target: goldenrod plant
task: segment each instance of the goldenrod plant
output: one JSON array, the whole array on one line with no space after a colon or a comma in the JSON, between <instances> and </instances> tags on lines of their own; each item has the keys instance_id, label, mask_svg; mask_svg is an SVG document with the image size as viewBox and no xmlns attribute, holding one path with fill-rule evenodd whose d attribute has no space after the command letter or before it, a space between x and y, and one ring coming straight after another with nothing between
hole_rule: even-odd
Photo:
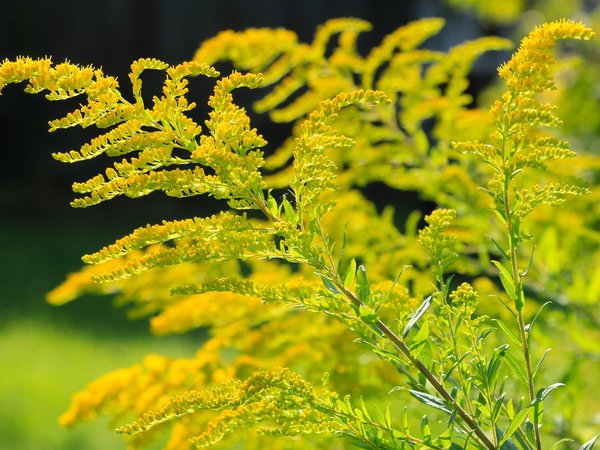
<instances>
[{"instance_id":1,"label":"goldenrod plant","mask_svg":"<svg viewBox=\"0 0 600 450\"><path fill-rule=\"evenodd\" d=\"M588 174L598 163L560 165L562 160L577 158L558 128L560 112L542 96L553 88L554 48L559 39L591 40L593 32L581 23L563 19L536 27L498 72L507 89L486 114L467 92L470 67L481 53L511 48L509 40L484 37L442 52L424 48L422 44L441 30L443 19L423 19L400 27L364 56L356 48L357 37L371 28L364 20L344 18L329 21L318 29L312 43L302 43L287 29L258 29L222 33L201 45L192 61L173 66L154 59L139 59L130 66L131 93L100 69L25 57L0 65L0 87L27 81L26 93L46 92L48 100L83 99L76 110L50 123L50 131L78 126L100 128L100 134L76 150L52 154L59 162L74 163L102 156L115 159L105 171L86 181L74 183L74 207L88 207L122 195L138 198L159 190L172 197L211 196L222 208L215 214L145 226L83 258L88 265L50 293L47 300L59 306L86 293L111 294L136 317L149 316L152 331L161 335L205 328L209 335L194 357L177 359L151 354L138 364L104 375L75 396L59 422L66 426L108 414L132 450L160 442L164 449L217 448L533 449L592 448L598 437L599 392L597 281L597 212L581 210L576 200L598 192ZM399 224L392 206L377 208L361 189L371 182L382 182L397 192L414 191L438 207L424 216L416 210ZM274 149L251 124L251 115L233 100L237 89L258 89L263 94L253 107L274 121L292 123L291 137ZM574 257L588 241L596 250L564 266L586 263L577 280L546 282L543 264L555 256L560 227L571 228L569 255ZM207 119L201 124L192 115L196 105L187 99L190 77L215 78ZM142 78L148 69L164 73L163 93L148 100L144 95Z\"/></svg>"}]
</instances>

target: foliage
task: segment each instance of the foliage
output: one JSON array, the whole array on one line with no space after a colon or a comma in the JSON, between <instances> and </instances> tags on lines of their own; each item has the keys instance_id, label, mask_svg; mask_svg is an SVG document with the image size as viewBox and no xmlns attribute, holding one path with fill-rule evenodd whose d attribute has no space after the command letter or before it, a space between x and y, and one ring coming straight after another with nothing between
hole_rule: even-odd
<instances>
[{"instance_id":1,"label":"foliage","mask_svg":"<svg viewBox=\"0 0 600 450\"><path fill-rule=\"evenodd\" d=\"M167 433L167 450L206 446L261 448L323 448L540 449L570 441L589 449L594 443L593 393L598 357L597 273L578 267L598 267L597 213L576 206L554 211L542 206L561 204L566 196L598 193L597 186L583 187L577 177L598 167L593 157L574 168L559 162L575 156L567 141L546 129L560 124L555 107L540 96L554 87L552 50L559 39L591 39L594 33L582 24L565 19L536 27L498 73L508 88L485 115L467 92L469 70L483 52L509 49L509 41L493 37L479 38L443 52L421 48L444 25L441 19L423 19L398 28L365 56L358 54L356 39L371 26L359 19L333 19L318 29L311 44L300 43L288 30L257 29L222 33L202 45L192 61L173 66L154 59L140 59L131 64L131 94L121 89L117 80L94 68L25 57L0 65L0 88L27 80L26 93L46 92L48 100L85 99L76 110L50 123L50 130L95 126L103 131L79 149L53 154L58 161L72 163L103 156L119 158L103 172L86 181L74 183L74 207L88 207L119 196L140 197L159 190L173 197L208 195L223 207L214 215L148 225L83 258L88 265L47 296L53 305L68 302L85 293L115 294L134 317L148 316L156 334L180 333L204 326L211 336L191 359L149 355L142 363L107 374L76 395L60 422L66 426L104 414L114 417L131 448L141 448ZM411 190L437 205L418 232L421 212L411 213L400 231L390 206L380 213L360 188L377 181L397 190ZM292 134L280 147L262 151L269 144L251 125L248 113L234 102L233 93L240 88L268 90L253 106L276 122L292 122ZM190 76L217 78L204 127L190 116L196 105L186 98ZM164 72L162 95L144 99L142 79L145 70ZM580 275L571 285L557 277L548 285L545 267L561 253L559 270ZM550 345L557 346L563 356L544 366ZM215 66L225 62L235 69L222 78ZM567 234L569 247L557 245L559 232ZM594 251L580 257L578 252L590 242ZM559 388L568 393L558 405ZM532 241L542 256L534 259ZM551 338L560 331L563 343Z\"/></svg>"}]
</instances>

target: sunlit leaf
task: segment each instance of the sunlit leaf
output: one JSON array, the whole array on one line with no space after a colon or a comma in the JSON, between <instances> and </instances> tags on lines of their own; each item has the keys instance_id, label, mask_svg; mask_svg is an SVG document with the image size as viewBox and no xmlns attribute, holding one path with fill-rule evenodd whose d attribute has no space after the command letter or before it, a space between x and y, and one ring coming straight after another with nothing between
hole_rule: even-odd
<instances>
[{"instance_id":1,"label":"sunlit leaf","mask_svg":"<svg viewBox=\"0 0 600 450\"><path fill-rule=\"evenodd\" d=\"M417 310L411 317L411 318L404 329L403 336L406 337L410 331L431 305L432 301L432 296L428 296L422 303Z\"/></svg>"}]
</instances>

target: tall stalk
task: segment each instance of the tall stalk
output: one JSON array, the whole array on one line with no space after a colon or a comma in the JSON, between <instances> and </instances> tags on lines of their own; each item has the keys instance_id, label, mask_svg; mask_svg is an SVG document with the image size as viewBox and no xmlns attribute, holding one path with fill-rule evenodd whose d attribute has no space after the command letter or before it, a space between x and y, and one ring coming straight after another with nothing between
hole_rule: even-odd
<instances>
[{"instance_id":1,"label":"tall stalk","mask_svg":"<svg viewBox=\"0 0 600 450\"><path fill-rule=\"evenodd\" d=\"M387 338L411 364L415 369L423 375L448 406L452 408L468 427L475 435L483 446L489 450L494 450L498 447L491 441L475 418L459 405L442 383L440 383L434 374L417 358L412 353L409 347L403 339L399 336L385 323L381 319L377 318L373 324L377 330ZM342 279L337 270L325 236L320 226L318 228L323 247L328 259L326 270L328 276L335 285L338 290L349 300L353 307L359 310L366 305L350 290L345 287Z\"/></svg>"},{"instance_id":2,"label":"tall stalk","mask_svg":"<svg viewBox=\"0 0 600 450\"><path fill-rule=\"evenodd\" d=\"M535 384L531 362L531 352L529 346L528 332L526 328L523 311L523 302L519 299L523 298L522 276L519 271L517 254L518 248L519 237L515 235L513 230L517 227L518 219L513 215L509 197L509 190L510 182L507 176L504 183L504 202L506 218L506 224L508 236L510 263L513 288L516 295L515 306L519 331L519 335L521 342L521 349L525 364L527 380L528 395L530 404L533 404L535 399ZM536 450L542 450L542 446L537 413L538 405L534 405L535 410L533 420Z\"/></svg>"}]
</instances>

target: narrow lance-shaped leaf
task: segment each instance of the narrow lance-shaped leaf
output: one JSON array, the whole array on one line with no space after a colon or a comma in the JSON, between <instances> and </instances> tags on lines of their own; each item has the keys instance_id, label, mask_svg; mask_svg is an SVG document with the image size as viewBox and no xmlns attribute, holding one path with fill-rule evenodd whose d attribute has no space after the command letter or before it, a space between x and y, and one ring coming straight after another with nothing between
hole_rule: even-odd
<instances>
[{"instance_id":1,"label":"narrow lance-shaped leaf","mask_svg":"<svg viewBox=\"0 0 600 450\"><path fill-rule=\"evenodd\" d=\"M500 450L522 450L520 449L522 448L526 448L526 444L519 442L521 443L521 448L517 446L513 440L509 439L502 443L501 447L500 445Z\"/></svg>"},{"instance_id":2,"label":"narrow lance-shaped leaf","mask_svg":"<svg viewBox=\"0 0 600 450\"><path fill-rule=\"evenodd\" d=\"M517 413L511 422L507 429L502 436L499 442L500 446L510 438L517 430L525 419L529 413L531 406L528 406Z\"/></svg>"},{"instance_id":3,"label":"narrow lance-shaped leaf","mask_svg":"<svg viewBox=\"0 0 600 450\"><path fill-rule=\"evenodd\" d=\"M528 336L530 336L533 328L537 320L541 313L544 308L552 303L551 301L547 301L542 305L540 307L537 311L534 317L531 321L526 327L526 329Z\"/></svg>"},{"instance_id":4,"label":"narrow lance-shaped leaf","mask_svg":"<svg viewBox=\"0 0 600 450\"><path fill-rule=\"evenodd\" d=\"M434 441L434 445L442 449L452 449L452 437L454 428L452 425L448 427L439 435L437 437Z\"/></svg>"},{"instance_id":5,"label":"narrow lance-shaped leaf","mask_svg":"<svg viewBox=\"0 0 600 450\"><path fill-rule=\"evenodd\" d=\"M358 298L360 299L362 303L367 304L369 303L371 293L370 291L370 287L365 267L363 265L359 265L356 275L357 282L356 289Z\"/></svg>"},{"instance_id":6,"label":"narrow lance-shaped leaf","mask_svg":"<svg viewBox=\"0 0 600 450\"><path fill-rule=\"evenodd\" d=\"M425 414L422 419L420 423L420 429L422 437L426 444L431 444L432 439L430 426L429 425L428 417Z\"/></svg>"},{"instance_id":7,"label":"narrow lance-shaped leaf","mask_svg":"<svg viewBox=\"0 0 600 450\"><path fill-rule=\"evenodd\" d=\"M517 297L514 285L511 274L508 270L503 264L498 261L491 261L499 270L499 274L500 280L507 294L512 301L516 303Z\"/></svg>"},{"instance_id":8,"label":"narrow lance-shaped leaf","mask_svg":"<svg viewBox=\"0 0 600 450\"><path fill-rule=\"evenodd\" d=\"M562 439L553 444L551 448L550 446L550 450L559 450L563 448L564 448L565 444L571 443L574 441L571 439L565 438L563 439Z\"/></svg>"},{"instance_id":9,"label":"narrow lance-shaped leaf","mask_svg":"<svg viewBox=\"0 0 600 450\"><path fill-rule=\"evenodd\" d=\"M540 389L532 403L532 405L538 403L543 402L548 395L553 391L558 388L565 386L565 384L563 383L555 383L543 389Z\"/></svg>"},{"instance_id":10,"label":"narrow lance-shaped leaf","mask_svg":"<svg viewBox=\"0 0 600 450\"><path fill-rule=\"evenodd\" d=\"M498 241L493 238L490 239L499 253L504 259L508 259L509 257L509 255L507 251Z\"/></svg>"},{"instance_id":11,"label":"narrow lance-shaped leaf","mask_svg":"<svg viewBox=\"0 0 600 450\"><path fill-rule=\"evenodd\" d=\"M592 450L593 447L596 442L600 437L600 435L596 435L596 436L582 445L579 449L580 450Z\"/></svg>"},{"instance_id":12,"label":"narrow lance-shaped leaf","mask_svg":"<svg viewBox=\"0 0 600 450\"><path fill-rule=\"evenodd\" d=\"M527 438L528 439L532 442L535 442L535 427L533 423L528 419L526 419L525 424L525 434Z\"/></svg>"},{"instance_id":13,"label":"narrow lance-shaped leaf","mask_svg":"<svg viewBox=\"0 0 600 450\"><path fill-rule=\"evenodd\" d=\"M340 292L333 282L325 276L321 275L320 277L323 283L328 290L334 294L339 294Z\"/></svg>"},{"instance_id":14,"label":"narrow lance-shaped leaf","mask_svg":"<svg viewBox=\"0 0 600 450\"><path fill-rule=\"evenodd\" d=\"M338 272L341 273L343 272L342 267L343 262L347 244L347 224L344 225L344 226L342 238L342 243L340 253L338 258L337 267Z\"/></svg>"},{"instance_id":15,"label":"narrow lance-shaped leaf","mask_svg":"<svg viewBox=\"0 0 600 450\"><path fill-rule=\"evenodd\" d=\"M343 284L345 288L349 288L353 281L354 281L356 274L357 271L356 260L353 258L350 262L343 279Z\"/></svg>"},{"instance_id":16,"label":"narrow lance-shaped leaf","mask_svg":"<svg viewBox=\"0 0 600 450\"><path fill-rule=\"evenodd\" d=\"M496 380L498 376L498 371L503 360L509 345L505 344L496 349L495 350L490 360L486 369L486 374L489 385L492 386Z\"/></svg>"},{"instance_id":17,"label":"narrow lance-shaped leaf","mask_svg":"<svg viewBox=\"0 0 600 450\"><path fill-rule=\"evenodd\" d=\"M409 393L416 399L422 403L426 405L434 408L449 414L452 412L444 401L434 396L427 393L413 390L408 390Z\"/></svg>"},{"instance_id":18,"label":"narrow lance-shaped leaf","mask_svg":"<svg viewBox=\"0 0 600 450\"><path fill-rule=\"evenodd\" d=\"M406 337L410 331L427 310L431 306L432 300L432 296L428 296L419 307L407 324L403 332L403 336Z\"/></svg>"},{"instance_id":19,"label":"narrow lance-shaped leaf","mask_svg":"<svg viewBox=\"0 0 600 450\"><path fill-rule=\"evenodd\" d=\"M551 351L553 349L549 348L545 350L545 351L536 365L533 369L532 371L532 375L535 380L537 373L542 365L544 361Z\"/></svg>"},{"instance_id":20,"label":"narrow lance-shaped leaf","mask_svg":"<svg viewBox=\"0 0 600 450\"><path fill-rule=\"evenodd\" d=\"M528 383L527 376L521 363L516 360L516 358L509 353L505 353L504 360L507 364L525 385Z\"/></svg>"},{"instance_id":21,"label":"narrow lance-shaped leaf","mask_svg":"<svg viewBox=\"0 0 600 450\"><path fill-rule=\"evenodd\" d=\"M521 345L520 339L509 329L507 325L502 322L502 320L498 319L493 319L493 320L505 334L514 343L519 346Z\"/></svg>"}]
</instances>

